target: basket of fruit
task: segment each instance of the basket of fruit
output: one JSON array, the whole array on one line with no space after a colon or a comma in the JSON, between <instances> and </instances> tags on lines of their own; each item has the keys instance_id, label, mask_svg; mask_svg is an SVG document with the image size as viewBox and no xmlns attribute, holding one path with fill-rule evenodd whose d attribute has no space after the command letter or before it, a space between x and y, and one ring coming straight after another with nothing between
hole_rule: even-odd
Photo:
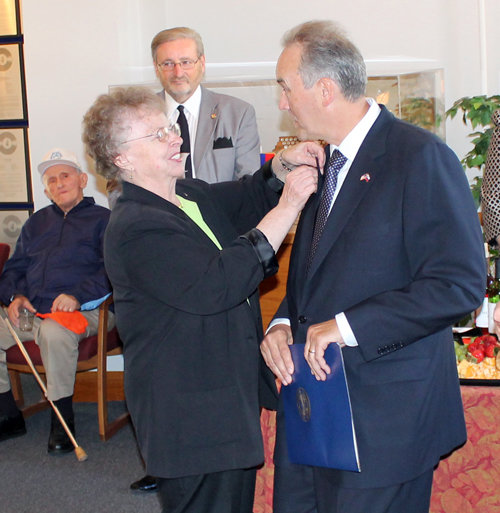
<instances>
[{"instance_id":1,"label":"basket of fruit","mask_svg":"<svg viewBox=\"0 0 500 513\"><path fill-rule=\"evenodd\" d=\"M500 385L500 344L496 337L492 335L483 335L475 337L461 337L454 341L458 372L461 384L476 385Z\"/></svg>"}]
</instances>

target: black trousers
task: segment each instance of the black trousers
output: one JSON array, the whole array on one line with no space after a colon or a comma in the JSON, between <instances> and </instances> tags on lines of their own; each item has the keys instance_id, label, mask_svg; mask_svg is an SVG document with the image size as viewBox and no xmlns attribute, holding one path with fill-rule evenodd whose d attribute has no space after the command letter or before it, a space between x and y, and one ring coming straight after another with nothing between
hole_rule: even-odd
<instances>
[{"instance_id":1,"label":"black trousers","mask_svg":"<svg viewBox=\"0 0 500 513\"><path fill-rule=\"evenodd\" d=\"M378 488L357 489L341 488L335 486L335 470L314 467L314 479L317 503L318 513L429 513L434 468L429 470L411 481L388 487Z\"/></svg>"},{"instance_id":2,"label":"black trousers","mask_svg":"<svg viewBox=\"0 0 500 513\"><path fill-rule=\"evenodd\" d=\"M313 468L303 465L294 464L289 462L286 438L284 410L282 397L280 396L277 413L277 427L274 460L275 469L274 476L273 513L317 513L317 509L314 485Z\"/></svg>"},{"instance_id":3,"label":"black trousers","mask_svg":"<svg viewBox=\"0 0 500 513\"><path fill-rule=\"evenodd\" d=\"M256 476L256 468L241 470L231 470L222 472L171 479L158 478L158 490L163 508L161 513L252 513L254 499Z\"/></svg>"}]
</instances>

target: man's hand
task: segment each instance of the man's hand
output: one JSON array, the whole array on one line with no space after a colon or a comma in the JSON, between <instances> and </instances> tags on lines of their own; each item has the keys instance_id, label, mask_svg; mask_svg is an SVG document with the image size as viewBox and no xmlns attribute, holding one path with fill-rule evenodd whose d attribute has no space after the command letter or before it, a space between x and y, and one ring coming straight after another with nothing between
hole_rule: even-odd
<instances>
[{"instance_id":1,"label":"man's hand","mask_svg":"<svg viewBox=\"0 0 500 513\"><path fill-rule=\"evenodd\" d=\"M267 366L271 369L277 378L286 386L292 382L292 375L294 371L294 366L289 347L293 342L291 328L285 324L277 324L270 329L261 344L260 349Z\"/></svg>"},{"instance_id":2,"label":"man's hand","mask_svg":"<svg viewBox=\"0 0 500 513\"><path fill-rule=\"evenodd\" d=\"M26 308L26 309L35 314L36 314L36 310L25 296L17 295L14 299L10 304L7 311L9 319L12 325L19 329L19 310Z\"/></svg>"},{"instance_id":3,"label":"man's hand","mask_svg":"<svg viewBox=\"0 0 500 513\"><path fill-rule=\"evenodd\" d=\"M306 165L317 169L318 165L321 171L322 170L325 162L325 153L323 147L319 144L315 142L303 142L281 151L273 158L272 167L274 173L283 183L288 172L282 165L280 161L280 156L288 168L293 169L301 165Z\"/></svg>"},{"instance_id":4,"label":"man's hand","mask_svg":"<svg viewBox=\"0 0 500 513\"><path fill-rule=\"evenodd\" d=\"M345 347L345 343L338 328L336 319L328 321L311 326L308 330L306 342L304 350L304 356L317 380L326 380L326 375L330 374L331 370L324 358L324 353L329 344L333 342L337 343L341 347Z\"/></svg>"},{"instance_id":5,"label":"man's hand","mask_svg":"<svg viewBox=\"0 0 500 513\"><path fill-rule=\"evenodd\" d=\"M73 296L64 294L60 294L54 301L50 311L53 313L57 311L68 312L72 312L79 309L81 305L77 299Z\"/></svg>"}]
</instances>

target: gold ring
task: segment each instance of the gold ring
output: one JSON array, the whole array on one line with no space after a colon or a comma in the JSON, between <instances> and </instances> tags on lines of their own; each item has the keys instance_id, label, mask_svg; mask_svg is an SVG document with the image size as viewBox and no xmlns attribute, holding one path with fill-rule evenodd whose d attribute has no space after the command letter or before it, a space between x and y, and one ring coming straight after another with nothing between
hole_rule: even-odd
<instances>
[{"instance_id":1,"label":"gold ring","mask_svg":"<svg viewBox=\"0 0 500 513\"><path fill-rule=\"evenodd\" d=\"M310 353L314 353L317 351L309 349L308 352Z\"/></svg>"}]
</instances>

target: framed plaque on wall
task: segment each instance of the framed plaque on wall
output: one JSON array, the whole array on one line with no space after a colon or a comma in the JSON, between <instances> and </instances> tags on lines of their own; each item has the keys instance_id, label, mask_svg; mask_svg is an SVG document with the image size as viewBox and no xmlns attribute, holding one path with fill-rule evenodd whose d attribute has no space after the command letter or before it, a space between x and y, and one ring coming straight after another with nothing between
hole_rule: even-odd
<instances>
[{"instance_id":1,"label":"framed plaque on wall","mask_svg":"<svg viewBox=\"0 0 500 513\"><path fill-rule=\"evenodd\" d=\"M19 5L19 0L0 0L0 37L9 36L16 36L21 34L20 14Z\"/></svg>"},{"instance_id":2,"label":"framed plaque on wall","mask_svg":"<svg viewBox=\"0 0 500 513\"><path fill-rule=\"evenodd\" d=\"M21 43L8 43L2 44L0 43L0 120L18 121L27 120L27 106L25 90L25 81L23 57Z\"/></svg>"},{"instance_id":3,"label":"framed plaque on wall","mask_svg":"<svg viewBox=\"0 0 500 513\"><path fill-rule=\"evenodd\" d=\"M29 156L27 140L27 128L8 128L0 127L0 209L4 203L32 203L31 190L31 181L29 169Z\"/></svg>"},{"instance_id":4,"label":"framed plaque on wall","mask_svg":"<svg viewBox=\"0 0 500 513\"><path fill-rule=\"evenodd\" d=\"M0 242L8 244L11 248L10 254L13 254L17 240L21 232L22 227L32 212L30 208L25 210L0 210Z\"/></svg>"}]
</instances>

